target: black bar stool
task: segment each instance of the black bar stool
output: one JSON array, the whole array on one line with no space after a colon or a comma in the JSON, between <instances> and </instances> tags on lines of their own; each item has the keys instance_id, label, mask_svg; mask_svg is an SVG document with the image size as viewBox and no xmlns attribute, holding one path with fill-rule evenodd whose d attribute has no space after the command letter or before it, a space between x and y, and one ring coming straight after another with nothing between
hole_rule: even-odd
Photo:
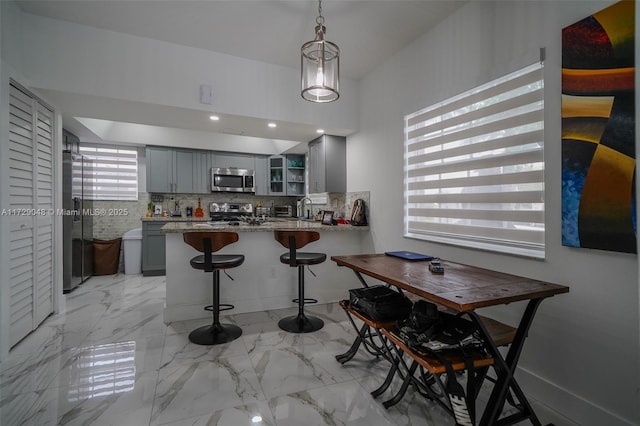
<instances>
[{"instance_id":1,"label":"black bar stool","mask_svg":"<svg viewBox=\"0 0 640 426\"><path fill-rule=\"evenodd\" d=\"M322 253L300 252L296 250L301 248L309 243L320 239L319 232L315 231L283 230L275 230L274 235L276 240L285 247L289 248L289 252L283 254L279 257L281 262L290 266L298 268L298 298L293 300L294 303L298 303L298 315L287 317L280 320L278 324L281 329L295 333L306 333L316 331L322 328L324 324L320 318L305 315L304 310L304 304L317 303L316 299L304 298L304 266L319 264L326 260L326 254Z\"/></svg>"},{"instance_id":2,"label":"black bar stool","mask_svg":"<svg viewBox=\"0 0 640 426\"><path fill-rule=\"evenodd\" d=\"M213 303L210 309L213 313L213 321L211 325L201 327L189 333L189 340L194 343L202 345L215 345L230 342L242 335L242 328L232 324L221 324L219 320L220 311L232 309L234 305L220 304L220 271L239 266L244 262L244 255L234 254L225 254L217 255L211 254L238 240L238 234L234 232L195 232L183 234L184 241L198 251L204 253L191 259L190 263L193 268L202 270L206 272L213 272ZM209 310L209 306L204 309Z\"/></svg>"}]
</instances>

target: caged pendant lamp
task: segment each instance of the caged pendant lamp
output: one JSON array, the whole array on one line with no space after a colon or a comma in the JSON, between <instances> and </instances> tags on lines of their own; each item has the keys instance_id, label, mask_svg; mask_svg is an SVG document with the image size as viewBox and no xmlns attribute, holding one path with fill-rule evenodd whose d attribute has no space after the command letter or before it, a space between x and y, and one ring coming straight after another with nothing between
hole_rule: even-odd
<instances>
[{"instance_id":1,"label":"caged pendant lamp","mask_svg":"<svg viewBox=\"0 0 640 426\"><path fill-rule=\"evenodd\" d=\"M312 102L321 103L331 102L339 99L339 49L337 45L324 39L326 31L322 14L321 0L318 0L318 16L316 20L317 25L315 31L316 36L314 40L304 43L301 48L301 94L304 99Z\"/></svg>"}]
</instances>

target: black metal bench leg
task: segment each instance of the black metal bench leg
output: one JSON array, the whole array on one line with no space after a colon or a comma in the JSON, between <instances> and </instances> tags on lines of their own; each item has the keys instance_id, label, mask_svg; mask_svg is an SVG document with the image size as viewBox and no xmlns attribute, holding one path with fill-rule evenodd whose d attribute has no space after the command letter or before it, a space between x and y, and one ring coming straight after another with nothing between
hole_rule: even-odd
<instances>
[{"instance_id":1,"label":"black metal bench leg","mask_svg":"<svg viewBox=\"0 0 640 426\"><path fill-rule=\"evenodd\" d=\"M363 341L362 334L367 332L368 325L364 323L360 330L358 330L358 335L354 341L351 346L345 353L341 354L335 356L335 359L342 364L346 363L354 357L357 352Z\"/></svg>"},{"instance_id":2,"label":"black metal bench leg","mask_svg":"<svg viewBox=\"0 0 640 426\"><path fill-rule=\"evenodd\" d=\"M413 375L418 367L418 363L415 361L413 361L404 380L400 389L392 398L388 400L383 402L383 407L388 408L398 403L404 396L410 384L411 384Z\"/></svg>"},{"instance_id":3,"label":"black metal bench leg","mask_svg":"<svg viewBox=\"0 0 640 426\"><path fill-rule=\"evenodd\" d=\"M399 370L397 362L392 362L391 368L387 374L385 380L381 386L370 393L375 398L379 396L387 390L392 382L393 378L394 378L396 373Z\"/></svg>"}]
</instances>

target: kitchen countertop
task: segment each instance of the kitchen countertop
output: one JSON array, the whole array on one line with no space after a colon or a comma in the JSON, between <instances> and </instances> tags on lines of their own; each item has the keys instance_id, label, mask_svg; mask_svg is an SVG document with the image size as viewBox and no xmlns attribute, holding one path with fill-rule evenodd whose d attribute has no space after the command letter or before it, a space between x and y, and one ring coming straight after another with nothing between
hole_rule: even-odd
<instances>
[{"instance_id":1,"label":"kitchen countertop","mask_svg":"<svg viewBox=\"0 0 640 426\"><path fill-rule=\"evenodd\" d=\"M251 232L267 232L279 229L289 230L296 229L309 229L321 231L368 231L370 226L355 226L343 224L329 226L317 221L273 218L268 222L258 225L251 225L240 222L240 225L233 225L217 223L211 224L201 220L198 222L192 221L173 221L172 218L158 218L169 222L160 229L164 233L176 233L195 232L223 230L228 231Z\"/></svg>"},{"instance_id":2,"label":"kitchen countertop","mask_svg":"<svg viewBox=\"0 0 640 426\"><path fill-rule=\"evenodd\" d=\"M166 216L168 217L157 216L147 217L145 216L141 218L142 221L159 222L202 222L211 221L208 215L205 217L201 218L181 216L182 217L174 217Z\"/></svg>"}]
</instances>

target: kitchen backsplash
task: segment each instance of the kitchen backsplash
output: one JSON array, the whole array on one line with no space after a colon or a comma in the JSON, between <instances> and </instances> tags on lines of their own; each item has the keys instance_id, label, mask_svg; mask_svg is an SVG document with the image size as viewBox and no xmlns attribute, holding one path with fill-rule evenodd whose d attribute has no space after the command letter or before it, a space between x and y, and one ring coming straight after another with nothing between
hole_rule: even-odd
<instances>
[{"instance_id":1,"label":"kitchen backsplash","mask_svg":"<svg viewBox=\"0 0 640 426\"><path fill-rule=\"evenodd\" d=\"M106 240L118 238L128 231L142 226L141 218L146 215L148 203L151 202L151 194L141 191L137 201L94 201L94 209L101 209L119 214L94 216L94 238ZM255 207L259 201L263 207L270 207L282 205L293 205L295 210L296 202L301 197L274 197L227 193L218 194L161 194L164 199L162 203L164 211L174 211L176 201L183 216L186 216L186 207L197 207L199 198L206 217L209 215L208 206L210 202L223 203L251 204ZM369 214L369 191L341 193L326 193L326 203L312 205L311 210L314 215L323 210L330 210L335 212L335 217L344 217L349 218L353 204L356 199L361 199L365 200L367 218Z\"/></svg>"},{"instance_id":2,"label":"kitchen backsplash","mask_svg":"<svg viewBox=\"0 0 640 426\"><path fill-rule=\"evenodd\" d=\"M147 214L148 204L151 200L151 194L144 192L140 192L137 201L93 201L94 211L103 211L115 213L98 216L94 216L93 230L95 239L110 240L122 237L129 230L142 227L142 218ZM162 204L165 211L172 211L177 201L183 216L186 216L186 207L196 207L199 198L206 217L209 215L208 206L210 202L225 203L250 203L255 207L259 201L264 207L271 207L279 205L293 205L295 210L296 202L300 197L278 197L258 196L242 194L222 193L209 195L195 194L163 194L164 200ZM311 208L314 215L321 210L330 210L335 212L335 217L344 217L349 218L353 204L356 199L364 199L367 217L369 217L369 191L347 193L326 193L326 204L313 204ZM121 244L120 265L120 271L123 271L123 247Z\"/></svg>"},{"instance_id":3,"label":"kitchen backsplash","mask_svg":"<svg viewBox=\"0 0 640 426\"><path fill-rule=\"evenodd\" d=\"M164 201L161 203L164 211L170 212L175 210L175 205L177 202L182 215L186 217L186 208L191 206L195 212L199 199L206 218L209 214L209 203L214 202L220 204L224 203L243 204L251 204L255 207L259 201L263 207L270 207L282 205L295 205L297 197L280 197L258 196L239 193L212 193L211 195L195 194L153 194L155 195L163 195ZM151 195L147 194L148 202L151 202Z\"/></svg>"},{"instance_id":4,"label":"kitchen backsplash","mask_svg":"<svg viewBox=\"0 0 640 426\"><path fill-rule=\"evenodd\" d=\"M93 201L93 206L94 210L102 209L108 213L111 212L115 214L107 214L98 216L94 216L93 231L93 237L97 239L109 240L122 237L124 233L132 229L141 228L141 218L144 217L147 211L148 195L145 191L144 193L139 193L137 201L103 201L101 200Z\"/></svg>"}]
</instances>

